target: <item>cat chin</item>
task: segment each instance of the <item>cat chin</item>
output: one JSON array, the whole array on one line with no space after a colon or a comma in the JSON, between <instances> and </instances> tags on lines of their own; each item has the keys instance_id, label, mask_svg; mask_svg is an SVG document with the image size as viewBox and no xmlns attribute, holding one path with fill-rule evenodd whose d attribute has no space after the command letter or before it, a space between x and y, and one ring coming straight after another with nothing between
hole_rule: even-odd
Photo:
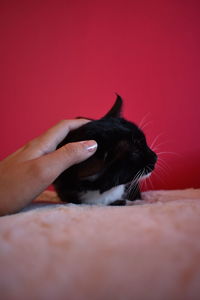
<instances>
[{"instance_id":1,"label":"cat chin","mask_svg":"<svg viewBox=\"0 0 200 300\"><path fill-rule=\"evenodd\" d=\"M84 192L80 194L82 202L83 203L93 205L91 204L100 205L108 205L119 199L121 199L124 193L125 189L125 185L123 184L112 188L109 190L102 193L101 193L97 190Z\"/></svg>"},{"instance_id":2,"label":"cat chin","mask_svg":"<svg viewBox=\"0 0 200 300\"><path fill-rule=\"evenodd\" d=\"M151 172L147 174L142 176L140 179L141 180L139 181L144 180L150 177L152 173L153 172Z\"/></svg>"}]
</instances>

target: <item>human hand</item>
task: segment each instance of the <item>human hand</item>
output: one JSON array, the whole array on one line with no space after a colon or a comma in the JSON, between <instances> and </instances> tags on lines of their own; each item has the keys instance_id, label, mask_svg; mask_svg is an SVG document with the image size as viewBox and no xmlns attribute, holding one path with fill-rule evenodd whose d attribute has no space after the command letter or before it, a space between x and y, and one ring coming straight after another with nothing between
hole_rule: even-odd
<instances>
[{"instance_id":1,"label":"human hand","mask_svg":"<svg viewBox=\"0 0 200 300\"><path fill-rule=\"evenodd\" d=\"M77 128L88 122L88 120L80 119L74 120L63 120L40 136L34 139L18 150L0 162L0 215L16 212L24 207L29 203L50 185L65 169L86 159L93 155L97 148L97 143L94 141L86 141L67 144L56 150L57 145L62 141L69 132L69 131Z\"/></svg>"}]
</instances>

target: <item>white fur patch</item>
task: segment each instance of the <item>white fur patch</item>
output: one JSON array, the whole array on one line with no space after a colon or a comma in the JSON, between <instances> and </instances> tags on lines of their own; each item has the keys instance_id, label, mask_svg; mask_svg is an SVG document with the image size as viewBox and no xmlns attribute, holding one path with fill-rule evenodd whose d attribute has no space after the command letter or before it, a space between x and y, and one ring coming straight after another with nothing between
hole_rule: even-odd
<instances>
[{"instance_id":1,"label":"white fur patch","mask_svg":"<svg viewBox=\"0 0 200 300\"><path fill-rule=\"evenodd\" d=\"M82 193L81 198L82 202L86 204L106 205L107 205L117 200L121 199L124 192L125 186L124 184L111 188L110 190L103 192L105 193L100 193L99 190L84 192L86 193Z\"/></svg>"}]
</instances>

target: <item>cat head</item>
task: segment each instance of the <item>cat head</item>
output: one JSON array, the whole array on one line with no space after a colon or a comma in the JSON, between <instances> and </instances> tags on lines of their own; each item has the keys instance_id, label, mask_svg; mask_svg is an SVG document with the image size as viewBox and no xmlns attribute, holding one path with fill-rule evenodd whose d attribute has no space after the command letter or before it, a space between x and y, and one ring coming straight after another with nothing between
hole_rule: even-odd
<instances>
[{"instance_id":1,"label":"cat head","mask_svg":"<svg viewBox=\"0 0 200 300\"><path fill-rule=\"evenodd\" d=\"M122 117L122 110L123 102L120 96L117 94L117 98L112 108L99 120L92 120L88 123L75 130L71 131L58 147L60 147L67 143L85 140L94 140L97 142L98 146L96 153L91 157L85 161L74 166L67 170L61 175L62 181L64 180L64 177L70 174L70 178L77 182L77 187L80 183L83 189L97 189L103 192L113 187L121 184L125 184L133 180L138 181L140 177L148 174L153 171L157 158L156 154L148 147L144 133L141 130L137 125L127 120Z\"/></svg>"}]
</instances>

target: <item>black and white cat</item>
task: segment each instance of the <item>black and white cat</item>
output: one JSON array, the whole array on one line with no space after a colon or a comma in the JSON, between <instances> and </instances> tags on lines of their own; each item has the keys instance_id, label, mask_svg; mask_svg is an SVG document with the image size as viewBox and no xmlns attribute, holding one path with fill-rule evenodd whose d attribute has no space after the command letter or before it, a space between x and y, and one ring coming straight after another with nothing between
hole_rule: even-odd
<instances>
[{"instance_id":1,"label":"black and white cat","mask_svg":"<svg viewBox=\"0 0 200 300\"><path fill-rule=\"evenodd\" d=\"M87 204L120 205L126 205L126 200L132 201L136 199L140 199L139 180L147 176L153 171L158 156L148 147L144 133L133 123L128 121L121 117L122 103L121 97L117 95L115 103L108 113L102 118L98 120L93 120L77 129L70 132L58 147L60 147L67 143L85 140L95 140L98 145L96 153L90 158L83 162L73 166L65 171L58 177L54 183L58 195L62 201L79 204L83 203Z\"/></svg>"}]
</instances>

